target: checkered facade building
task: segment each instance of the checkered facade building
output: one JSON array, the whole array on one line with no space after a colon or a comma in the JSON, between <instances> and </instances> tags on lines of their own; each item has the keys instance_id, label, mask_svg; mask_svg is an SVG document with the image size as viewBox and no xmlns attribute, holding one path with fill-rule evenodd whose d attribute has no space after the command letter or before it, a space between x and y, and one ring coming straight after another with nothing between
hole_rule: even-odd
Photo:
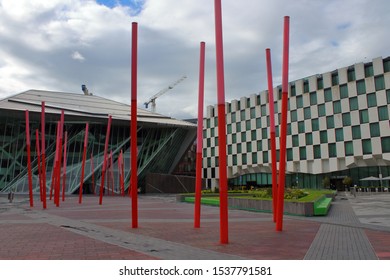
<instances>
[{"instance_id":1,"label":"checkered facade building","mask_svg":"<svg viewBox=\"0 0 390 280\"><path fill-rule=\"evenodd\" d=\"M330 72L315 75L289 83L288 93L287 161L286 174L311 174L317 179L330 173L359 167L378 166L382 167L384 175L390 171L390 132L389 119L390 97L390 57L383 59L379 57L368 63L359 63ZM259 174L252 179L263 185L269 185L271 169L269 102L268 91L263 92L226 103L227 170L229 179L237 178L245 174ZM218 186L219 176L217 106L208 106L203 128L203 176L206 180L208 188ZM274 98L277 153L279 157L279 134L281 118L281 85L273 90ZM319 180L314 179L311 184L318 184Z\"/></svg>"}]
</instances>

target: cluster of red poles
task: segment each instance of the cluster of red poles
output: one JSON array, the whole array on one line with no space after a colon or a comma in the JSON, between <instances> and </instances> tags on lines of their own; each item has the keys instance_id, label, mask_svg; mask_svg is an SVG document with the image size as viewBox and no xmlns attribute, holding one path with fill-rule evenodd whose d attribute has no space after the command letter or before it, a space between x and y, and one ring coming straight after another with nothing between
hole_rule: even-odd
<instances>
[{"instance_id":1,"label":"cluster of red poles","mask_svg":"<svg viewBox=\"0 0 390 280\"><path fill-rule=\"evenodd\" d=\"M273 216L277 231L282 231L283 223L284 192L286 159L286 150L288 86L289 38L289 17L285 16L284 22L282 81L282 115L281 120L279 176L277 170L276 145L272 73L270 49L266 49L266 56L268 80L272 169ZM220 243L228 244L228 211L226 145L226 136L225 103L224 72L221 0L215 0L215 29L218 111L219 159L220 218ZM132 228L138 228L138 208L137 195L138 191L137 170L137 63L138 49L137 45L138 35L138 24L133 21L132 26L131 78L131 167L130 188L132 211ZM194 228L200 228L202 178L203 120L204 86L205 50L205 42L200 42L200 51L199 85L197 143L196 160L196 186L194 220ZM54 203L59 206L61 171L61 160L63 157L62 180L62 200L65 200L66 159L67 132L64 133L64 145L63 141L64 111L62 111L60 120L57 124L57 134L56 151L50 190L50 200L54 190ZM46 209L45 122L45 103L42 101L41 118L41 143L39 147L39 133L36 129L36 137L38 160L38 168L40 188L40 196L44 209ZM99 195L99 204L102 204L106 171L112 165L112 154L108 157L108 147L112 118L110 114L108 121L104 152L104 156ZM30 151L29 114L26 110L26 133L28 174L30 203L33 208L32 182ZM85 129L80 186L79 191L79 203L82 202L83 185L88 137L89 124L87 123ZM124 194L124 175L123 154L121 150L118 160L119 178L121 194ZM91 165L93 165L93 159L91 154Z\"/></svg>"},{"instance_id":2,"label":"cluster of red poles","mask_svg":"<svg viewBox=\"0 0 390 280\"><path fill-rule=\"evenodd\" d=\"M283 225L284 191L285 179L286 157L287 114L288 104L288 75L289 53L289 18L287 15L284 19L283 54L282 77L282 111L281 124L280 147L279 178L278 173L276 151L276 139L274 111L274 104L271 59L270 49L266 49L266 56L268 80L269 106L270 124L272 171L273 214L273 219L276 224L276 231L282 231ZM216 50L217 93L218 101L218 120L219 180L220 206L220 243L224 244L228 244L228 200L227 191L226 136L225 101L224 76L223 45L222 28L221 0L215 0L215 28ZM200 212L202 181L202 157L203 141L202 137L203 133L204 77L205 44L203 41L200 46L199 88L198 109L197 153L196 154L196 176L194 226L196 228L200 228Z\"/></svg>"}]
</instances>

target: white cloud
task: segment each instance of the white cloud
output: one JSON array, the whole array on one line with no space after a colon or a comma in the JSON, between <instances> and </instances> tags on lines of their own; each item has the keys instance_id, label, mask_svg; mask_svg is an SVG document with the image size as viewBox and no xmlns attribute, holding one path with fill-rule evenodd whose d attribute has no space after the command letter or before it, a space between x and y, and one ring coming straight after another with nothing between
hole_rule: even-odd
<instances>
[{"instance_id":1,"label":"white cloud","mask_svg":"<svg viewBox=\"0 0 390 280\"><path fill-rule=\"evenodd\" d=\"M85 58L80 52L76 51L75 51L71 54L71 58L75 60L81 61L81 62L85 60Z\"/></svg>"},{"instance_id":2,"label":"white cloud","mask_svg":"<svg viewBox=\"0 0 390 280\"><path fill-rule=\"evenodd\" d=\"M141 11L133 11L131 7L120 5L111 8L98 4L92 0L0 0L0 98L33 88L80 92L80 85L85 83L94 94L130 103L130 65L131 21L139 22L138 98L141 105L154 94L184 75L189 77L157 100L157 109L159 113L180 117L196 117L198 82L199 42L206 41L205 104L216 104L214 24L214 2L209 0L146 0ZM272 51L273 68L275 85L280 83L283 16L290 15L290 80L296 79L346 66L380 56L387 57L390 43L387 28L390 24L390 6L386 0L326 0L244 0L240 1L222 0L226 99L230 100L266 89L265 48L270 47Z\"/></svg>"}]
</instances>

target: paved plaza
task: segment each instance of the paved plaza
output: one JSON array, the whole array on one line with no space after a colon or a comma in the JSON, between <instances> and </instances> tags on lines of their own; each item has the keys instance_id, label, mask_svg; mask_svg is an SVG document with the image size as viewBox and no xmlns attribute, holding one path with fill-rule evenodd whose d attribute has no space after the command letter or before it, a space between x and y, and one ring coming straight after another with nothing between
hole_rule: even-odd
<instances>
[{"instance_id":1,"label":"paved plaza","mask_svg":"<svg viewBox=\"0 0 390 280\"><path fill-rule=\"evenodd\" d=\"M203 260L216 259L314 260L390 260L390 194L382 194L352 197L347 193L339 193L334 201L328 215L324 217L308 217L284 216L283 232L276 232L271 214L234 210L229 210L229 244L223 246L219 242L219 207L202 206L201 228L193 229L193 204L176 202L175 195L139 195L139 228L131 229L131 207L129 197L105 196L100 206L98 196L84 196L82 204L78 204L78 196L70 196L58 207L48 200L48 209L43 210L39 198L35 196L35 207L29 208L28 196L16 196L11 204L5 196L0 196L0 260L28 260L32 259L59 260L89 259L96 260L145 260L150 259L185 260L198 259Z\"/></svg>"}]
</instances>

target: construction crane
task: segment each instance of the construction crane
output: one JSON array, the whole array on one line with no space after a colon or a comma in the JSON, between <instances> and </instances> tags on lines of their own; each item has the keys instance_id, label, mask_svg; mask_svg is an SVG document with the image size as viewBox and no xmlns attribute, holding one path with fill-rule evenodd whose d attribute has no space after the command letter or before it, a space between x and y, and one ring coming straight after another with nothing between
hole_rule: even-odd
<instances>
[{"instance_id":1,"label":"construction crane","mask_svg":"<svg viewBox=\"0 0 390 280\"><path fill-rule=\"evenodd\" d=\"M151 110L153 113L156 112L156 99L164 94L178 84L188 77L185 76L185 75L167 87L161 90L150 98L147 102L144 103L146 109L149 105L151 102Z\"/></svg>"}]
</instances>

